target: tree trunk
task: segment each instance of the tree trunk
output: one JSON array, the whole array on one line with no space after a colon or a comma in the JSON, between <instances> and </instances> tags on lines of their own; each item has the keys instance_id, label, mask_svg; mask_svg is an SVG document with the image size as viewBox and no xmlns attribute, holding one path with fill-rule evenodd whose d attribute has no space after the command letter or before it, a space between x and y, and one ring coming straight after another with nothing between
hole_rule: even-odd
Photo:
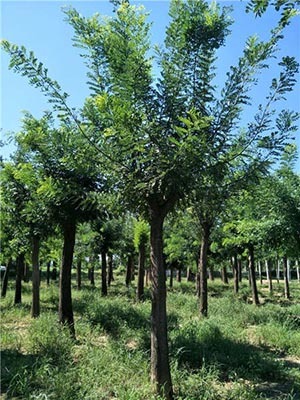
<instances>
[{"instance_id":1,"label":"tree trunk","mask_svg":"<svg viewBox=\"0 0 300 400\"><path fill-rule=\"evenodd\" d=\"M254 256L254 247L253 245L249 245L249 268L251 284L252 294L252 298L253 304L258 305L259 305L259 301L257 288L256 281L255 267Z\"/></svg>"},{"instance_id":2,"label":"tree trunk","mask_svg":"<svg viewBox=\"0 0 300 400\"><path fill-rule=\"evenodd\" d=\"M101 292L102 296L107 296L107 266L106 253L107 252L103 251L101 253Z\"/></svg>"},{"instance_id":3,"label":"tree trunk","mask_svg":"<svg viewBox=\"0 0 300 400\"><path fill-rule=\"evenodd\" d=\"M288 261L286 256L284 256L283 259L283 267L284 285L284 289L285 297L286 299L290 299L289 281L288 278Z\"/></svg>"},{"instance_id":4,"label":"tree trunk","mask_svg":"<svg viewBox=\"0 0 300 400\"><path fill-rule=\"evenodd\" d=\"M16 262L16 278L15 293L14 304L21 304L22 300L22 279L24 268L25 253L20 253L22 254L18 255Z\"/></svg>"},{"instance_id":5,"label":"tree trunk","mask_svg":"<svg viewBox=\"0 0 300 400\"><path fill-rule=\"evenodd\" d=\"M223 283L227 285L228 283L228 277L227 270L226 266L223 266L221 270L221 275Z\"/></svg>"},{"instance_id":6,"label":"tree trunk","mask_svg":"<svg viewBox=\"0 0 300 400\"><path fill-rule=\"evenodd\" d=\"M299 262L300 261L296 260L296 268L297 276L297 280L300 284L300 273Z\"/></svg>"},{"instance_id":7,"label":"tree trunk","mask_svg":"<svg viewBox=\"0 0 300 400\"><path fill-rule=\"evenodd\" d=\"M29 266L25 261L24 264L23 277L23 281L27 283L29 282L30 276L30 270Z\"/></svg>"},{"instance_id":8,"label":"tree trunk","mask_svg":"<svg viewBox=\"0 0 300 400\"><path fill-rule=\"evenodd\" d=\"M267 277L269 293L271 294L273 290L272 276L271 263L269 260L265 260L266 275Z\"/></svg>"},{"instance_id":9,"label":"tree trunk","mask_svg":"<svg viewBox=\"0 0 300 400\"><path fill-rule=\"evenodd\" d=\"M238 278L239 282L242 282L242 260L240 259L238 259Z\"/></svg>"},{"instance_id":10,"label":"tree trunk","mask_svg":"<svg viewBox=\"0 0 300 400\"><path fill-rule=\"evenodd\" d=\"M93 264L89 269L89 275L90 283L93 287L95 284L95 268Z\"/></svg>"},{"instance_id":11,"label":"tree trunk","mask_svg":"<svg viewBox=\"0 0 300 400\"><path fill-rule=\"evenodd\" d=\"M112 281L114 281L113 270L113 256L114 255L110 254L108 256L108 286L110 287Z\"/></svg>"},{"instance_id":12,"label":"tree trunk","mask_svg":"<svg viewBox=\"0 0 300 400\"><path fill-rule=\"evenodd\" d=\"M281 259L277 258L277 267L276 272L277 284L279 284L280 278L280 260Z\"/></svg>"},{"instance_id":13,"label":"tree trunk","mask_svg":"<svg viewBox=\"0 0 300 400\"><path fill-rule=\"evenodd\" d=\"M145 268L146 248L144 243L139 244L139 249L138 268L138 273L137 292L137 301L141 301L144 300L144 284Z\"/></svg>"},{"instance_id":14,"label":"tree trunk","mask_svg":"<svg viewBox=\"0 0 300 400\"><path fill-rule=\"evenodd\" d=\"M168 349L167 326L166 299L166 288L165 269L163 255L163 224L165 215L163 215L157 211L152 210L150 224L151 231L150 235L151 253L152 304L151 317L151 377L152 383L156 385L156 392L168 400L173 399L173 391L170 370Z\"/></svg>"},{"instance_id":15,"label":"tree trunk","mask_svg":"<svg viewBox=\"0 0 300 400\"><path fill-rule=\"evenodd\" d=\"M39 251L40 239L37 235L33 237L32 252L32 302L31 315L33 318L37 318L40 314L40 280L39 257Z\"/></svg>"},{"instance_id":16,"label":"tree trunk","mask_svg":"<svg viewBox=\"0 0 300 400\"><path fill-rule=\"evenodd\" d=\"M287 259L287 274L288 280L290 283L291 279L291 270L290 261L291 260Z\"/></svg>"},{"instance_id":17,"label":"tree trunk","mask_svg":"<svg viewBox=\"0 0 300 400\"><path fill-rule=\"evenodd\" d=\"M176 278L177 282L178 282L180 283L182 279L182 270L180 265L179 264L176 272Z\"/></svg>"},{"instance_id":18,"label":"tree trunk","mask_svg":"<svg viewBox=\"0 0 300 400\"><path fill-rule=\"evenodd\" d=\"M262 273L262 268L261 261L258 261L258 270L260 282L261 286L263 284Z\"/></svg>"},{"instance_id":19,"label":"tree trunk","mask_svg":"<svg viewBox=\"0 0 300 400\"><path fill-rule=\"evenodd\" d=\"M232 262L233 269L234 285L234 293L237 294L238 294L239 288L239 280L238 263L237 254L234 254Z\"/></svg>"},{"instance_id":20,"label":"tree trunk","mask_svg":"<svg viewBox=\"0 0 300 400\"><path fill-rule=\"evenodd\" d=\"M81 290L82 276L82 261L81 257L78 257L77 262L76 271L77 289L80 290Z\"/></svg>"},{"instance_id":21,"label":"tree trunk","mask_svg":"<svg viewBox=\"0 0 300 400\"><path fill-rule=\"evenodd\" d=\"M200 315L206 317L208 312L208 302L207 279L207 270L208 258L207 256L209 247L210 229L210 225L203 223L202 228L202 241L200 250L199 267L199 279L200 277L199 288L200 295L199 302L199 307Z\"/></svg>"},{"instance_id":22,"label":"tree trunk","mask_svg":"<svg viewBox=\"0 0 300 400\"><path fill-rule=\"evenodd\" d=\"M51 285L50 284L50 272L51 262L49 262L51 261L47 262L46 277L47 286Z\"/></svg>"},{"instance_id":23,"label":"tree trunk","mask_svg":"<svg viewBox=\"0 0 300 400\"><path fill-rule=\"evenodd\" d=\"M146 270L146 281L145 284L147 288L149 284L150 269L149 266Z\"/></svg>"},{"instance_id":24,"label":"tree trunk","mask_svg":"<svg viewBox=\"0 0 300 400\"><path fill-rule=\"evenodd\" d=\"M12 262L11 258L6 265L6 270L4 274L2 282L1 295L2 298L5 298L6 296L8 284L8 280L9 274L11 268Z\"/></svg>"},{"instance_id":25,"label":"tree trunk","mask_svg":"<svg viewBox=\"0 0 300 400\"><path fill-rule=\"evenodd\" d=\"M63 229L63 237L64 239L62 257L62 262L60 271L59 294L59 321L64 324L68 326L72 336L75 338L75 332L73 312L72 302L71 283L71 277L73 257L75 241L76 229L76 223L73 221L69 221L64 224Z\"/></svg>"},{"instance_id":26,"label":"tree trunk","mask_svg":"<svg viewBox=\"0 0 300 400\"><path fill-rule=\"evenodd\" d=\"M132 278L131 273L132 275L132 261L133 257L132 254L129 254L128 256L126 270L126 274L125 283L128 288L131 282Z\"/></svg>"},{"instance_id":27,"label":"tree trunk","mask_svg":"<svg viewBox=\"0 0 300 400\"><path fill-rule=\"evenodd\" d=\"M171 263L170 268L170 272L169 287L172 288L173 286L173 266Z\"/></svg>"},{"instance_id":28,"label":"tree trunk","mask_svg":"<svg viewBox=\"0 0 300 400\"><path fill-rule=\"evenodd\" d=\"M212 266L210 266L208 271L209 275L209 279L212 281L214 281L214 267Z\"/></svg>"}]
</instances>

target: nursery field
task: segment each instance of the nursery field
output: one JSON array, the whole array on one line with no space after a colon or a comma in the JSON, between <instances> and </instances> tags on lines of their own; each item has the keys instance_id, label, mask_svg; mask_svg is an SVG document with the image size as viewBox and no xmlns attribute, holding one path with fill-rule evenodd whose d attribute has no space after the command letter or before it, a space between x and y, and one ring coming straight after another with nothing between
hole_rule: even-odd
<instances>
[{"instance_id":1,"label":"nursery field","mask_svg":"<svg viewBox=\"0 0 300 400\"><path fill-rule=\"evenodd\" d=\"M41 316L35 320L30 317L31 295L31 283L24 283L22 305L13 306L14 290L12 282L6 297L2 300L1 337L1 354L2 399L113 400L149 400L160 399L154 393L150 383L150 292L146 287L146 300L138 304L135 299L135 285L128 288L123 284L123 277L117 277L111 286L107 297L101 297L99 285L100 277L96 275L96 287L91 287L84 279L81 291L73 289L73 302L75 317L76 341L71 340L68 330L57 323L58 287L54 282L48 288L43 281L41 287ZM217 279L209 284L209 318L199 318L194 283L174 283L174 287L168 291L167 298L170 357L175 399L180 400L209 400L300 399L300 284L291 281L291 300L285 300L283 294L283 282L274 285L273 296L268 295L267 286L258 284L261 306L251 305L248 282L243 281L239 295L234 297L232 284L226 285Z\"/></svg>"}]
</instances>

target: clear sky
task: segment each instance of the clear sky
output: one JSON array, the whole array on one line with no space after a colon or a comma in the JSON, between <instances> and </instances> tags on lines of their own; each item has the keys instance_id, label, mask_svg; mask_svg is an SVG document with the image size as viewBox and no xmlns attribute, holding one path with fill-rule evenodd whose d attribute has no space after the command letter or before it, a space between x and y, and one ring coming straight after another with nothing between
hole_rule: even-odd
<instances>
[{"instance_id":1,"label":"clear sky","mask_svg":"<svg viewBox=\"0 0 300 400\"><path fill-rule=\"evenodd\" d=\"M89 16L97 12L105 15L112 14L112 5L107 1L59 1L51 0L27 1L1 0L1 37L19 45L23 45L29 50L33 50L38 58L48 68L50 76L59 82L63 89L70 94L70 106L80 107L83 103L85 97L89 94L86 82L86 71L83 61L79 56L79 49L72 47L72 28L65 22L62 7L73 5L83 16ZM1 53L1 116L2 138L5 139L7 132L12 131L17 132L21 127L22 110L27 110L38 118L42 116L43 111L51 109L44 96L36 89L29 86L27 79L8 70L8 55ZM217 1L222 6L233 6L232 16L235 21L231 28L232 32L228 38L225 47L220 50L218 54L217 74L216 84L221 88L230 66L235 64L243 49L246 38L253 34L257 34L263 39L267 39L271 29L277 21L278 15L273 11L269 11L262 19L256 19L250 14L245 14L245 2L239 1ZM257 105L262 102L272 79L278 70L276 65L280 58L285 55L295 56L300 63L300 17L296 17L286 31L277 56L278 60L273 60L269 69L260 75L260 83L253 91L253 106L246 110L243 117L245 124L251 119ZM168 1L149 1L134 2L138 4L143 3L150 14L149 20L153 21L152 40L155 44L163 43L165 27L168 21ZM294 92L289 94L287 102L280 108L287 108L300 111L300 84L298 75L298 82ZM12 145L2 149L5 158L12 150ZM296 136L296 142L300 151L300 130ZM295 168L300 172L300 159Z\"/></svg>"}]
</instances>

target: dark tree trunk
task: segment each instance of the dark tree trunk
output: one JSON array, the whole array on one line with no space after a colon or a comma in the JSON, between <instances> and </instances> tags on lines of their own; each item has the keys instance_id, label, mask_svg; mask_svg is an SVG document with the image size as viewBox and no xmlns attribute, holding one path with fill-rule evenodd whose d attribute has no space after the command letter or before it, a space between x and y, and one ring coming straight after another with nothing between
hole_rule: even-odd
<instances>
[{"instance_id":1,"label":"dark tree trunk","mask_svg":"<svg viewBox=\"0 0 300 400\"><path fill-rule=\"evenodd\" d=\"M27 283L29 282L30 276L30 270L29 266L25 261L24 264L23 277L23 281Z\"/></svg>"},{"instance_id":2,"label":"dark tree trunk","mask_svg":"<svg viewBox=\"0 0 300 400\"><path fill-rule=\"evenodd\" d=\"M242 260L240 259L238 259L238 276L239 282L242 282Z\"/></svg>"},{"instance_id":3,"label":"dark tree trunk","mask_svg":"<svg viewBox=\"0 0 300 400\"><path fill-rule=\"evenodd\" d=\"M157 210L152 210L150 223L151 231L150 237L151 249L151 269L152 291L151 333L151 380L156 386L156 392L168 400L173 399L173 391L170 370L168 349L167 326L166 299L166 284L165 269L163 255L163 225L165 214L163 215Z\"/></svg>"},{"instance_id":4,"label":"dark tree trunk","mask_svg":"<svg viewBox=\"0 0 300 400\"><path fill-rule=\"evenodd\" d=\"M195 277L190 268L188 268L187 271L187 281L189 282L193 282L195 279Z\"/></svg>"},{"instance_id":5,"label":"dark tree trunk","mask_svg":"<svg viewBox=\"0 0 300 400\"><path fill-rule=\"evenodd\" d=\"M137 292L137 300L140 301L144 300L144 282L145 268L146 248L144 243L139 244L139 249L138 268L138 273Z\"/></svg>"},{"instance_id":6,"label":"dark tree trunk","mask_svg":"<svg viewBox=\"0 0 300 400\"><path fill-rule=\"evenodd\" d=\"M37 318L40 314L40 280L39 257L39 251L40 239L37 235L33 237L32 250L32 302L31 315L33 318Z\"/></svg>"},{"instance_id":7,"label":"dark tree trunk","mask_svg":"<svg viewBox=\"0 0 300 400\"><path fill-rule=\"evenodd\" d=\"M101 253L101 292L102 296L107 296L107 266L106 253L107 252L103 251Z\"/></svg>"},{"instance_id":8,"label":"dark tree trunk","mask_svg":"<svg viewBox=\"0 0 300 400\"><path fill-rule=\"evenodd\" d=\"M46 277L47 286L51 285L50 284L50 270L51 262L49 262L51 261L47 262Z\"/></svg>"},{"instance_id":9,"label":"dark tree trunk","mask_svg":"<svg viewBox=\"0 0 300 400\"><path fill-rule=\"evenodd\" d=\"M76 229L76 223L73 221L69 221L63 225L63 235L64 241L63 245L62 262L60 272L59 295L59 321L64 324L67 324L70 330L72 336L75 338L75 332L73 312L72 302L71 283L71 275L75 241Z\"/></svg>"},{"instance_id":10,"label":"dark tree trunk","mask_svg":"<svg viewBox=\"0 0 300 400\"><path fill-rule=\"evenodd\" d=\"M238 263L237 254L234 254L232 262L233 269L234 285L234 293L237 294L238 294L239 288L239 278L238 267Z\"/></svg>"},{"instance_id":11,"label":"dark tree trunk","mask_svg":"<svg viewBox=\"0 0 300 400\"><path fill-rule=\"evenodd\" d=\"M95 268L93 264L89 269L89 275L90 283L93 287L95 284L95 271L94 273L95 269L93 268Z\"/></svg>"},{"instance_id":12,"label":"dark tree trunk","mask_svg":"<svg viewBox=\"0 0 300 400\"><path fill-rule=\"evenodd\" d=\"M22 254L18 255L16 262L16 278L15 293L14 304L20 304L22 301L22 280L24 268L25 253L20 253Z\"/></svg>"},{"instance_id":13,"label":"dark tree trunk","mask_svg":"<svg viewBox=\"0 0 300 400\"><path fill-rule=\"evenodd\" d=\"M286 299L290 299L289 281L288 276L288 261L286 256L284 256L283 259L283 269L284 285L284 289L285 297Z\"/></svg>"},{"instance_id":14,"label":"dark tree trunk","mask_svg":"<svg viewBox=\"0 0 300 400\"><path fill-rule=\"evenodd\" d=\"M269 293L271 294L273 290L272 277L271 261L267 260L265 260L266 275L267 277Z\"/></svg>"},{"instance_id":15,"label":"dark tree trunk","mask_svg":"<svg viewBox=\"0 0 300 400\"><path fill-rule=\"evenodd\" d=\"M78 257L77 262L76 271L77 289L80 290L81 290L82 276L82 261L81 257Z\"/></svg>"},{"instance_id":16,"label":"dark tree trunk","mask_svg":"<svg viewBox=\"0 0 300 400\"><path fill-rule=\"evenodd\" d=\"M132 279L132 273L133 255L131 254L128 255L126 270L126 274L125 283L128 288L130 284Z\"/></svg>"},{"instance_id":17,"label":"dark tree trunk","mask_svg":"<svg viewBox=\"0 0 300 400\"><path fill-rule=\"evenodd\" d=\"M200 297L200 275L199 270L196 274L196 294L199 299Z\"/></svg>"},{"instance_id":18,"label":"dark tree trunk","mask_svg":"<svg viewBox=\"0 0 300 400\"><path fill-rule=\"evenodd\" d=\"M134 281L135 279L135 262L134 255L131 259L131 281Z\"/></svg>"},{"instance_id":19,"label":"dark tree trunk","mask_svg":"<svg viewBox=\"0 0 300 400\"><path fill-rule=\"evenodd\" d=\"M280 278L280 262L279 258L277 258L276 273L277 284L279 284Z\"/></svg>"},{"instance_id":20,"label":"dark tree trunk","mask_svg":"<svg viewBox=\"0 0 300 400\"><path fill-rule=\"evenodd\" d=\"M113 256L114 255L110 254L108 256L108 285L110 288L111 282L115 281L114 280L113 271Z\"/></svg>"},{"instance_id":21,"label":"dark tree trunk","mask_svg":"<svg viewBox=\"0 0 300 400\"><path fill-rule=\"evenodd\" d=\"M3 277L1 292L1 297L4 298L6 297L7 289L8 285L8 281L9 273L11 268L12 262L11 258L6 265L6 270Z\"/></svg>"},{"instance_id":22,"label":"dark tree trunk","mask_svg":"<svg viewBox=\"0 0 300 400\"><path fill-rule=\"evenodd\" d=\"M226 266L223 266L221 270L221 275L223 283L227 285L228 283L228 277L227 270Z\"/></svg>"},{"instance_id":23,"label":"dark tree trunk","mask_svg":"<svg viewBox=\"0 0 300 400\"><path fill-rule=\"evenodd\" d=\"M251 283L252 294L252 298L253 304L258 305L259 305L259 301L257 288L256 281L255 265L254 256L254 247L253 245L249 245L249 267Z\"/></svg>"},{"instance_id":24,"label":"dark tree trunk","mask_svg":"<svg viewBox=\"0 0 300 400\"><path fill-rule=\"evenodd\" d=\"M260 282L261 286L263 283L262 272L262 268L261 261L259 261L258 264L258 270Z\"/></svg>"},{"instance_id":25,"label":"dark tree trunk","mask_svg":"<svg viewBox=\"0 0 300 400\"><path fill-rule=\"evenodd\" d=\"M200 297L199 300L199 308L201 316L207 316L208 310L208 302L207 279L207 272L208 256L207 258L209 246L210 230L211 228L209 224L203 223L202 228L202 240L200 252L199 265L199 279L200 277L199 286Z\"/></svg>"},{"instance_id":26,"label":"dark tree trunk","mask_svg":"<svg viewBox=\"0 0 300 400\"><path fill-rule=\"evenodd\" d=\"M170 268L170 272L169 287L172 288L173 286L173 266L171 263Z\"/></svg>"}]
</instances>

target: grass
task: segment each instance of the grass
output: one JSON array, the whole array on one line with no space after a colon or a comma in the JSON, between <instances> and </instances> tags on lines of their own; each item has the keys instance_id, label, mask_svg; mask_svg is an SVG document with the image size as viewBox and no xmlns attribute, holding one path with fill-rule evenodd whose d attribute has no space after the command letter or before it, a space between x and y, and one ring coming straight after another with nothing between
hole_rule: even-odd
<instances>
[{"instance_id":1,"label":"grass","mask_svg":"<svg viewBox=\"0 0 300 400\"><path fill-rule=\"evenodd\" d=\"M107 298L100 297L100 287L91 288L85 280L82 291L73 290L77 341L72 341L67 330L57 323L58 289L56 283L47 288L42 282L41 291L41 317L34 320L30 318L30 283L24 285L23 304L16 307L13 303L13 286L11 282L7 296L1 303L2 399L113 400L160 400L154 394L149 381L150 339L150 312L151 306L148 292L144 303L136 303L134 299L134 288L126 289L122 276L113 283ZM248 302L251 294L245 281L238 297L234 296L231 284L227 286L217 280L209 283L209 318L199 319L194 287L191 283L176 284L168 294L168 315L170 356L174 389L177 400L254 400L263 399L296 400L300 398L300 285L295 282L291 284L292 300L284 301L282 284L275 285L274 294L269 296L264 285L259 285L260 295L263 304L257 308Z\"/></svg>"}]
</instances>

